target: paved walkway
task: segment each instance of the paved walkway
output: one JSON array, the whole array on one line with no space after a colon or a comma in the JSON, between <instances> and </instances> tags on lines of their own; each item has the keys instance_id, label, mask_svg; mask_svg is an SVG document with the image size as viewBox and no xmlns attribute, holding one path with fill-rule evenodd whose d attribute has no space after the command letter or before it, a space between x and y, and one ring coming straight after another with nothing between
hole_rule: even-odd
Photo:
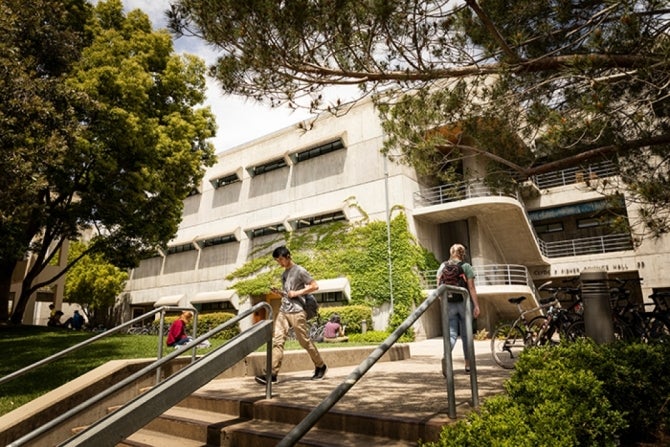
<instances>
[{"instance_id":1,"label":"paved walkway","mask_svg":"<svg viewBox=\"0 0 670 447\"><path fill-rule=\"evenodd\" d=\"M436 419L448 421L448 406L446 380L441 371L441 360L443 353L442 338L438 338L410 343L411 358L407 360L377 362L349 391L333 408L333 410L362 412L371 415L378 414L390 417L415 418L426 421ZM316 406L344 381L357 365L329 369L323 381L310 381L312 371L302 371L279 374L279 383L273 385L273 398L280 401L312 405ZM511 371L500 368L493 362L490 352L490 341L475 341L478 394L480 403L487 397L504 392L503 383L510 375ZM201 390L222 397L241 397L255 400L264 398L265 387L257 384L252 377L213 380ZM453 351L457 417L461 418L472 410L470 374L465 372L460 340Z\"/></svg>"}]
</instances>

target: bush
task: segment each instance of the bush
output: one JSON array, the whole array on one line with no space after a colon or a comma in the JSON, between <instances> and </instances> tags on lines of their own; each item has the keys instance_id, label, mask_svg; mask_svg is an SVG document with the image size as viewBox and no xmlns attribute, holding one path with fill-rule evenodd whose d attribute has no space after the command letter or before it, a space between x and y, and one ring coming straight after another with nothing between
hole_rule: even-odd
<instances>
[{"instance_id":1,"label":"bush","mask_svg":"<svg viewBox=\"0 0 670 447\"><path fill-rule=\"evenodd\" d=\"M667 403L670 398L670 380L658 380L670 376L670 347L665 345L625 344L598 345L587 340L581 340L575 343L527 350L516 365L514 373L505 384L506 394L486 400L478 410L470 414L467 419L444 427L439 442L422 444L424 446L532 446L541 445L564 446L601 446L634 445L641 442L654 441L654 436L662 436L670 421Z\"/></svg>"},{"instance_id":2,"label":"bush","mask_svg":"<svg viewBox=\"0 0 670 447\"><path fill-rule=\"evenodd\" d=\"M224 312L213 312L209 313L202 313L198 314L197 328L198 336L199 336L213 329L236 316L235 314ZM238 324L225 329L212 338L228 340L239 334L240 332ZM166 316L164 320L165 325L164 332L166 335L170 325L180 316L177 315L173 316ZM159 320L154 320L153 325L159 325ZM187 331L191 329L188 327Z\"/></svg>"},{"instance_id":3,"label":"bush","mask_svg":"<svg viewBox=\"0 0 670 447\"><path fill-rule=\"evenodd\" d=\"M342 324L346 326L346 335L359 334L361 333L361 321L366 320L368 328L372 328L372 312L370 307L361 305L349 305L347 306L340 306L332 307L320 306L319 311L319 318L324 322L328 321L332 315L336 313L340 316Z\"/></svg>"}]
</instances>

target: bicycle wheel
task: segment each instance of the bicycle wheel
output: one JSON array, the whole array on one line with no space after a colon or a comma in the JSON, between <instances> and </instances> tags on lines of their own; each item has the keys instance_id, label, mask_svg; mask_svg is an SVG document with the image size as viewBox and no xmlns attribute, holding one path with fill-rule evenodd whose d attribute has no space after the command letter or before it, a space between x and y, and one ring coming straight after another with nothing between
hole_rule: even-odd
<instances>
[{"instance_id":1,"label":"bicycle wheel","mask_svg":"<svg viewBox=\"0 0 670 447\"><path fill-rule=\"evenodd\" d=\"M555 345L560 343L560 337L559 332L555 326L544 316L537 316L530 321L527 326L527 330L530 335L527 334L528 339L526 344L534 346Z\"/></svg>"},{"instance_id":2,"label":"bicycle wheel","mask_svg":"<svg viewBox=\"0 0 670 447\"><path fill-rule=\"evenodd\" d=\"M491 340L491 351L493 359L500 367L508 369L513 368L525 346L524 334L522 330L516 326L509 324L503 324L493 332Z\"/></svg>"},{"instance_id":3,"label":"bicycle wheel","mask_svg":"<svg viewBox=\"0 0 670 447\"><path fill-rule=\"evenodd\" d=\"M583 320L578 320L571 324L566 330L566 335L567 339L571 341L575 341L581 338L586 338L585 325Z\"/></svg>"},{"instance_id":4,"label":"bicycle wheel","mask_svg":"<svg viewBox=\"0 0 670 447\"><path fill-rule=\"evenodd\" d=\"M575 341L580 338L585 338L587 337L585 328L585 324L583 320L580 320L575 322L567 328L566 333L567 339L571 341ZM632 335L627 327L617 322L613 322L613 331L614 339L618 341L625 340L631 340Z\"/></svg>"},{"instance_id":5,"label":"bicycle wheel","mask_svg":"<svg viewBox=\"0 0 670 447\"><path fill-rule=\"evenodd\" d=\"M650 337L651 341L659 343L666 343L670 342L670 321L662 316L658 316L653 319L650 324Z\"/></svg>"}]
</instances>

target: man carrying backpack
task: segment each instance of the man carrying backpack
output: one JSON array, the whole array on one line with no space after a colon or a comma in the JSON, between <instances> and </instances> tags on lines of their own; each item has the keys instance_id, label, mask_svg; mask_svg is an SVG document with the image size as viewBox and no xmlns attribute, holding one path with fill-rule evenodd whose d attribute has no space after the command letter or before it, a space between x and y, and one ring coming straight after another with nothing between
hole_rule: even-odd
<instances>
[{"instance_id":1,"label":"man carrying backpack","mask_svg":"<svg viewBox=\"0 0 670 447\"><path fill-rule=\"evenodd\" d=\"M474 283L475 274L472 266L464 261L465 253L465 247L461 244L454 244L450 249L450 259L442 263L437 273L438 286L442 284L446 284L466 288L469 292L472 303L472 312L475 319L479 316L480 312L477 295ZM465 303L463 295L458 293L449 292L447 293L450 333L450 337L452 350L456 342L460 327L461 338L465 362L465 371L469 372L470 369L468 352L469 340L473 335L465 332Z\"/></svg>"},{"instance_id":2,"label":"man carrying backpack","mask_svg":"<svg viewBox=\"0 0 670 447\"><path fill-rule=\"evenodd\" d=\"M276 291L282 295L280 308L274 323L274 329L272 347L272 365L271 378L272 382L277 382L277 375L282 363L284 352L284 347L290 328L293 328L297 341L308 353L315 367L315 371L312 380L318 380L324 377L327 367L314 344L307 334L305 303L304 296L318 290L318 285L305 268L293 262L289 249L283 245L273 250L273 257L279 265L285 269L282 275L283 291ZM266 384L267 380L265 374L254 377L257 383Z\"/></svg>"}]
</instances>

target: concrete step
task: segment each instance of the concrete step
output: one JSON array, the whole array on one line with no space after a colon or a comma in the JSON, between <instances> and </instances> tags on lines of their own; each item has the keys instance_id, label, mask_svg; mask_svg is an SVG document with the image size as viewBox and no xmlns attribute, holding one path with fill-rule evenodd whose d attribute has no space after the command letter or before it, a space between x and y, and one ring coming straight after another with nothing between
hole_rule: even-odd
<instances>
[{"instance_id":1,"label":"concrete step","mask_svg":"<svg viewBox=\"0 0 670 447\"><path fill-rule=\"evenodd\" d=\"M398 390L405 395L397 397L406 401L414 400L429 411L420 412L414 404L406 411L398 412L390 411L395 402L384 402L383 398L378 400L384 392L377 388L377 395L366 392L361 395L353 392L348 400L343 400L330 409L316 424L319 428L371 435L378 435L411 441L421 439L425 441L438 441L442 426L450 422L446 415L431 410L435 399L431 387L424 392L410 397L404 389ZM273 398L268 400L264 398L264 388L253 383L227 381L222 385L231 392L224 393L219 385L212 389L202 389L194 393L179 404L180 406L236 415L242 418L285 423L297 425L326 397L316 388L321 387L328 392L333 385L323 382L315 383L307 380L312 389L306 388L305 381L287 378L285 382L273 388ZM362 401L367 397L368 402Z\"/></svg>"},{"instance_id":2,"label":"concrete step","mask_svg":"<svg viewBox=\"0 0 670 447\"><path fill-rule=\"evenodd\" d=\"M228 424L210 426L206 427L208 433L206 441L192 439L187 437L191 430L178 422L172 421L175 430L182 430L183 436L177 436L152 429L142 429L116 446L123 447L275 447L278 442L286 436L294 426L290 424L276 422L255 420L247 421L237 419L228 421ZM317 428L313 428L295 445L299 447L349 447L372 446L399 447L414 447L418 443L379 436L375 436Z\"/></svg>"},{"instance_id":3,"label":"concrete step","mask_svg":"<svg viewBox=\"0 0 670 447\"><path fill-rule=\"evenodd\" d=\"M117 445L117 447L203 447L203 443L198 441L182 437L174 436L146 429L142 429L129 437Z\"/></svg>"}]
</instances>

